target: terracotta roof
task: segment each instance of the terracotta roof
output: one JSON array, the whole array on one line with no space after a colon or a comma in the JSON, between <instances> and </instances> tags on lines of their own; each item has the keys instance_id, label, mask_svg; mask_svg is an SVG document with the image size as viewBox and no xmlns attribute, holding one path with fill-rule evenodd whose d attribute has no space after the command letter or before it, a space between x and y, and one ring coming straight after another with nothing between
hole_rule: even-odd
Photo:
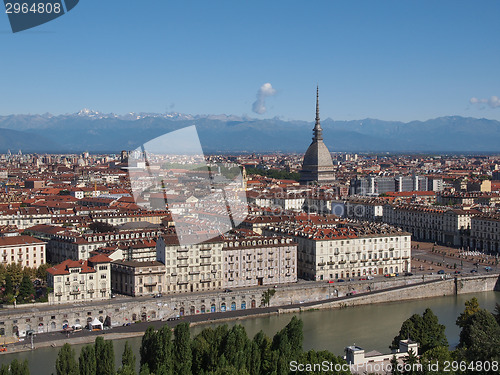
<instances>
[{"instance_id":1,"label":"terracotta roof","mask_svg":"<svg viewBox=\"0 0 500 375\"><path fill-rule=\"evenodd\" d=\"M22 235L20 236L4 237L0 237L0 247L7 246L18 246L30 244L44 244L45 242L30 236Z\"/></svg>"}]
</instances>

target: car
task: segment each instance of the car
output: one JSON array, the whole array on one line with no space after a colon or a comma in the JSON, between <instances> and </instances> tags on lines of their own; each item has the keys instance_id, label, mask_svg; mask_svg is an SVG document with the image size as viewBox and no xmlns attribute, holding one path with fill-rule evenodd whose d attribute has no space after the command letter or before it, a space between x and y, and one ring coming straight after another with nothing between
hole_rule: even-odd
<instances>
[{"instance_id":1,"label":"car","mask_svg":"<svg viewBox=\"0 0 500 375\"><path fill-rule=\"evenodd\" d=\"M349 278L348 281L350 282L355 280L353 278Z\"/></svg>"},{"instance_id":2,"label":"car","mask_svg":"<svg viewBox=\"0 0 500 375\"><path fill-rule=\"evenodd\" d=\"M338 279L337 282L345 282L345 280L343 279Z\"/></svg>"},{"instance_id":3,"label":"car","mask_svg":"<svg viewBox=\"0 0 500 375\"><path fill-rule=\"evenodd\" d=\"M162 296L162 294L160 293L158 293L154 295L153 298L161 298Z\"/></svg>"},{"instance_id":4,"label":"car","mask_svg":"<svg viewBox=\"0 0 500 375\"><path fill-rule=\"evenodd\" d=\"M461 272L457 270L455 270L454 273L456 274L460 274Z\"/></svg>"},{"instance_id":5,"label":"car","mask_svg":"<svg viewBox=\"0 0 500 375\"><path fill-rule=\"evenodd\" d=\"M367 280L372 280L375 278L372 276L367 276Z\"/></svg>"},{"instance_id":6,"label":"car","mask_svg":"<svg viewBox=\"0 0 500 375\"><path fill-rule=\"evenodd\" d=\"M334 283L334 280L328 280L327 283Z\"/></svg>"},{"instance_id":7,"label":"car","mask_svg":"<svg viewBox=\"0 0 500 375\"><path fill-rule=\"evenodd\" d=\"M476 273L479 272L475 269L473 269L469 272L472 273Z\"/></svg>"},{"instance_id":8,"label":"car","mask_svg":"<svg viewBox=\"0 0 500 375\"><path fill-rule=\"evenodd\" d=\"M440 270L436 273L438 274L442 274L440 275L445 274L445 271L444 270Z\"/></svg>"},{"instance_id":9,"label":"car","mask_svg":"<svg viewBox=\"0 0 500 375\"><path fill-rule=\"evenodd\" d=\"M367 278L366 277L362 277L358 279L361 281L367 280Z\"/></svg>"},{"instance_id":10,"label":"car","mask_svg":"<svg viewBox=\"0 0 500 375\"><path fill-rule=\"evenodd\" d=\"M486 265L485 270L488 272L492 270L492 267L488 266L487 267Z\"/></svg>"},{"instance_id":11,"label":"car","mask_svg":"<svg viewBox=\"0 0 500 375\"><path fill-rule=\"evenodd\" d=\"M116 295L115 294L111 294L111 298L116 298Z\"/></svg>"},{"instance_id":12,"label":"car","mask_svg":"<svg viewBox=\"0 0 500 375\"><path fill-rule=\"evenodd\" d=\"M408 276L413 276L413 273L409 272L407 272L403 275Z\"/></svg>"},{"instance_id":13,"label":"car","mask_svg":"<svg viewBox=\"0 0 500 375\"><path fill-rule=\"evenodd\" d=\"M223 290L225 291L223 292L227 293L232 292L232 290L227 288Z\"/></svg>"}]
</instances>

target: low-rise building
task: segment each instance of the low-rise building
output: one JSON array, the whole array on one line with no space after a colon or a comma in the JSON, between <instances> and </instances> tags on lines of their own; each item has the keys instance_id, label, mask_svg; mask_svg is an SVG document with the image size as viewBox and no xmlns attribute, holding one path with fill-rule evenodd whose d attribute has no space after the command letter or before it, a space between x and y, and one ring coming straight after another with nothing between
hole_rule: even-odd
<instances>
[{"instance_id":1,"label":"low-rise building","mask_svg":"<svg viewBox=\"0 0 500 375\"><path fill-rule=\"evenodd\" d=\"M110 298L111 292L111 259L105 255L99 254L87 260L67 260L47 270L47 285L53 290L49 295L49 303L66 303L78 301L93 301L102 300Z\"/></svg>"}]
</instances>

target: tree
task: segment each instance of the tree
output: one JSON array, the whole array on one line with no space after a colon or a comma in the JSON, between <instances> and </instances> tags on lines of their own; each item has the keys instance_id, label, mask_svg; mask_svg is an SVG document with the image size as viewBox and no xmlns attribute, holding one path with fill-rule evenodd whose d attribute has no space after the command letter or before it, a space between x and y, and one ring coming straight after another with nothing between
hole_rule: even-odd
<instances>
[{"instance_id":1,"label":"tree","mask_svg":"<svg viewBox=\"0 0 500 375\"><path fill-rule=\"evenodd\" d=\"M437 316L436 316L429 307L424 311L423 316L424 329L423 336L423 341L421 344L421 349L422 353L424 353L431 349L441 346L442 347L448 347L448 342L445 333L445 326L439 323Z\"/></svg>"},{"instance_id":2,"label":"tree","mask_svg":"<svg viewBox=\"0 0 500 375\"><path fill-rule=\"evenodd\" d=\"M122 355L122 368L128 368L132 370L136 369L135 368L136 359L131 347L128 341L126 341L124 351Z\"/></svg>"},{"instance_id":3,"label":"tree","mask_svg":"<svg viewBox=\"0 0 500 375\"><path fill-rule=\"evenodd\" d=\"M114 226L105 222L95 221L93 221L89 226L89 227L93 232L102 233L112 232L116 232L117 230Z\"/></svg>"},{"instance_id":4,"label":"tree","mask_svg":"<svg viewBox=\"0 0 500 375\"><path fill-rule=\"evenodd\" d=\"M483 309L479 309L465 321L464 325L460 334L460 341L458 347L459 356L469 361L500 361L500 326L491 313Z\"/></svg>"},{"instance_id":5,"label":"tree","mask_svg":"<svg viewBox=\"0 0 500 375\"><path fill-rule=\"evenodd\" d=\"M498 303L496 303L494 316L498 324L500 325L500 304Z\"/></svg>"},{"instance_id":6,"label":"tree","mask_svg":"<svg viewBox=\"0 0 500 375\"><path fill-rule=\"evenodd\" d=\"M18 297L21 301L25 301L33 299L35 294L35 290L32 282L28 275L24 275L22 279L21 284L19 288L19 292Z\"/></svg>"},{"instance_id":7,"label":"tree","mask_svg":"<svg viewBox=\"0 0 500 375\"><path fill-rule=\"evenodd\" d=\"M262 305L267 306L265 305L269 306L271 298L273 297L276 291L274 290L276 289L269 289L263 292L261 301Z\"/></svg>"},{"instance_id":8,"label":"tree","mask_svg":"<svg viewBox=\"0 0 500 375\"><path fill-rule=\"evenodd\" d=\"M13 277L9 274L6 275L5 284L5 294L13 294L14 291L12 278Z\"/></svg>"},{"instance_id":9,"label":"tree","mask_svg":"<svg viewBox=\"0 0 500 375\"><path fill-rule=\"evenodd\" d=\"M479 305L478 301L476 297L473 297L473 298L465 302L465 309L463 313L457 318L456 323L459 327L464 328L464 327L467 323L468 319L478 311L479 311Z\"/></svg>"},{"instance_id":10,"label":"tree","mask_svg":"<svg viewBox=\"0 0 500 375\"><path fill-rule=\"evenodd\" d=\"M431 309L427 308L424 312L422 316L415 314L404 322L403 323L399 333L393 340L391 345L391 349L398 349L400 340L410 339L419 343L420 345L420 353L422 354L431 349L438 346L448 347L448 343L446 338L444 325L439 324L438 319L432 311Z\"/></svg>"},{"instance_id":11,"label":"tree","mask_svg":"<svg viewBox=\"0 0 500 375\"><path fill-rule=\"evenodd\" d=\"M10 375L30 375L30 373L27 359L22 362L21 362L16 359L15 359L11 362L10 367Z\"/></svg>"},{"instance_id":12,"label":"tree","mask_svg":"<svg viewBox=\"0 0 500 375\"><path fill-rule=\"evenodd\" d=\"M191 369L192 361L192 355L190 339L189 323L180 323L175 327L174 334L174 340L173 349L174 357L174 365L175 373L179 374L188 375L192 373Z\"/></svg>"},{"instance_id":13,"label":"tree","mask_svg":"<svg viewBox=\"0 0 500 375\"><path fill-rule=\"evenodd\" d=\"M74 349L70 346L71 345L67 343L62 346L59 352L56 361L56 375L78 375L79 372L75 358L75 354Z\"/></svg>"},{"instance_id":14,"label":"tree","mask_svg":"<svg viewBox=\"0 0 500 375\"><path fill-rule=\"evenodd\" d=\"M47 280L47 270L52 267L51 266L49 263L44 263L37 268L36 273L36 277L44 282Z\"/></svg>"},{"instance_id":15,"label":"tree","mask_svg":"<svg viewBox=\"0 0 500 375\"><path fill-rule=\"evenodd\" d=\"M94 346L90 345L86 345L86 346L82 348L79 358L79 367L80 375L94 375L96 372L96 361L95 350Z\"/></svg>"},{"instance_id":16,"label":"tree","mask_svg":"<svg viewBox=\"0 0 500 375\"><path fill-rule=\"evenodd\" d=\"M108 340L105 341L101 336L98 336L95 341L96 370L96 375L114 375L115 373L114 353L112 341Z\"/></svg>"},{"instance_id":17,"label":"tree","mask_svg":"<svg viewBox=\"0 0 500 375\"><path fill-rule=\"evenodd\" d=\"M425 352L421 357L420 362L423 367L423 373L427 375L454 375L453 369L449 367L445 367L445 362L451 363L453 361L451 353L446 347L442 346L437 346Z\"/></svg>"},{"instance_id":18,"label":"tree","mask_svg":"<svg viewBox=\"0 0 500 375\"><path fill-rule=\"evenodd\" d=\"M401 372L398 367L399 363L398 360L395 355L393 355L390 361L391 367L391 375L401 375Z\"/></svg>"}]
</instances>

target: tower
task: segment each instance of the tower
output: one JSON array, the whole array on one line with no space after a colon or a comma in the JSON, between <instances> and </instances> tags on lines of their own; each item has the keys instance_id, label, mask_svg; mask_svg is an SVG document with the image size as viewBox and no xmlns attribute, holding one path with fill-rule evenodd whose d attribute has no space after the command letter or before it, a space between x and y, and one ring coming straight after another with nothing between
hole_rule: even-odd
<instances>
[{"instance_id":1,"label":"tower","mask_svg":"<svg viewBox=\"0 0 500 375\"><path fill-rule=\"evenodd\" d=\"M332 159L329 151L323 141L322 128L321 128L319 112L319 89L317 86L316 111L315 125L313 129L313 135L312 142L305 153L302 166L300 182L302 184L327 184L333 182L335 179Z\"/></svg>"}]
</instances>

